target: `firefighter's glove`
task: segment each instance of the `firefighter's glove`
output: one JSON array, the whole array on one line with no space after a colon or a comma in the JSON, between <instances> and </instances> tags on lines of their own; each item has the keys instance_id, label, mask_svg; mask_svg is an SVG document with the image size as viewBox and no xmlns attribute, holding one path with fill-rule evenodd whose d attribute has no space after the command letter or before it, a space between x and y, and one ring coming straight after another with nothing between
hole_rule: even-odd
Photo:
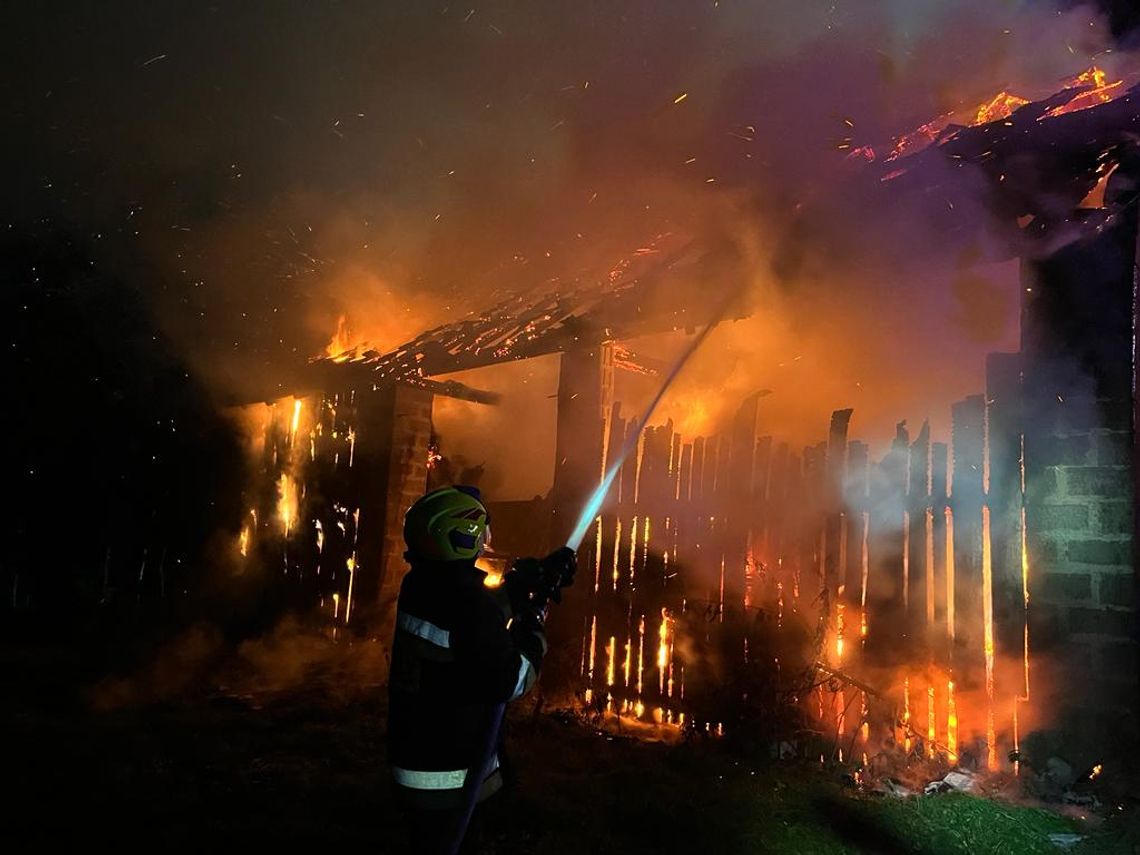
<instances>
[{"instance_id":1,"label":"firefighter's glove","mask_svg":"<svg viewBox=\"0 0 1140 855\"><path fill-rule=\"evenodd\" d=\"M539 561L543 582L549 598L556 603L561 603L561 588L572 586L577 565L576 554L569 546L564 546Z\"/></svg>"}]
</instances>

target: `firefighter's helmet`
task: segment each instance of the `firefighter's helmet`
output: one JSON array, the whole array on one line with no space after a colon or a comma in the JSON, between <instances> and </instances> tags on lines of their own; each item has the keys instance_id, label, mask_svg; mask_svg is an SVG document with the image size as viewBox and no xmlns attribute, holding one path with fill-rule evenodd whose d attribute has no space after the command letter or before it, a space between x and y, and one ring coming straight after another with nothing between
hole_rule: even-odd
<instances>
[{"instance_id":1,"label":"firefighter's helmet","mask_svg":"<svg viewBox=\"0 0 1140 855\"><path fill-rule=\"evenodd\" d=\"M404 538L409 559L442 561L473 560L481 554L489 538L489 514L475 487L449 486L429 492L414 503L405 515L404 526Z\"/></svg>"}]
</instances>

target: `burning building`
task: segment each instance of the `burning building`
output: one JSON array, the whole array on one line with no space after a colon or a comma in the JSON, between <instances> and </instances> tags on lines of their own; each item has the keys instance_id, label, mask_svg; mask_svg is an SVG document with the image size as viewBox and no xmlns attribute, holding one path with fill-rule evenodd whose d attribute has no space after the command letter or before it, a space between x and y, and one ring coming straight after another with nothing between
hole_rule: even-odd
<instances>
[{"instance_id":1,"label":"burning building","mask_svg":"<svg viewBox=\"0 0 1140 855\"><path fill-rule=\"evenodd\" d=\"M581 579L558 622L563 655L551 677L599 710L714 733L771 727L773 708L799 709L814 735L794 750L869 761L887 749L997 769L1021 765L1029 732L1059 726L1093 758L1137 712L1134 586L1134 357L1138 166L1134 141L1140 93L1093 69L1056 96L1035 103L1004 92L958 125L949 117L897 141L890 152L854 151L871 198L944 195L940 224L954 241L983 227L966 219L946 171L970 168L985 181L985 202L1009 228L996 237L1005 255L1022 259L1020 351L991 354L976 394L950 402L950 435L900 421L884 457L850 435L860 416L841 400L816 444L798 445L764 428L771 402L762 389L738 402L733 418L710 435L685 435L670 422L642 427L615 400L615 372L653 375L660 369L631 350L631 340L647 333L705 327L727 299L734 318L756 310L735 296L725 252L664 234L596 284L509 299L483 313L432 330L391 351L341 347L315 363L296 397L269 405L256 447L262 472L237 549L244 557L259 556L294 600L318 606L335 626L388 628L402 569L399 523L409 504L427 488L442 457L431 428L433 395L494 405L494 395L440 376L560 353L553 489L523 510L530 523L507 551L538 550L562 543L586 498L627 440L635 443L580 552ZM676 299L679 279L710 283L698 297Z\"/></svg>"}]
</instances>

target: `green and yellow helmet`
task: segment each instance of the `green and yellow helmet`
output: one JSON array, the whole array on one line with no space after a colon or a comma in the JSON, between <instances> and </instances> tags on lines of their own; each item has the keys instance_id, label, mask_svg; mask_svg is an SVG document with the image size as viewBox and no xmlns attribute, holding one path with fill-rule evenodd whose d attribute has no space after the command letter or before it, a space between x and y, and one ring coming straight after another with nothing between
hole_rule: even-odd
<instances>
[{"instance_id":1,"label":"green and yellow helmet","mask_svg":"<svg viewBox=\"0 0 1140 855\"><path fill-rule=\"evenodd\" d=\"M404 523L404 538L409 559L448 561L476 559L482 552L489 537L489 515L476 487L450 486L434 490L417 500L406 513Z\"/></svg>"}]
</instances>

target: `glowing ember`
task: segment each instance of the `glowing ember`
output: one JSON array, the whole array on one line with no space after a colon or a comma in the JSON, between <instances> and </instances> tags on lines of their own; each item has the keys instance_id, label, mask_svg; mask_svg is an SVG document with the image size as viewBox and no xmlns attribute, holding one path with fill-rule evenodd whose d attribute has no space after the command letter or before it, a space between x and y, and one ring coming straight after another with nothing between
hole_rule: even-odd
<instances>
[{"instance_id":1,"label":"glowing ember","mask_svg":"<svg viewBox=\"0 0 1140 855\"><path fill-rule=\"evenodd\" d=\"M718 619L723 623L724 615L725 572L726 568L724 556L722 556L720 564L719 601L718 599Z\"/></svg>"},{"instance_id":2,"label":"glowing ember","mask_svg":"<svg viewBox=\"0 0 1140 855\"><path fill-rule=\"evenodd\" d=\"M291 448L294 444L296 436L298 431L303 404L301 399L294 399L293 411L289 437L289 444Z\"/></svg>"},{"instance_id":3,"label":"glowing ember","mask_svg":"<svg viewBox=\"0 0 1140 855\"><path fill-rule=\"evenodd\" d=\"M636 688L639 699L642 694L643 686L644 650L645 624L645 616L642 615L639 622L638 633L638 653L637 676ZM642 715L639 711L638 716ZM639 700L639 707L641 705Z\"/></svg>"},{"instance_id":4,"label":"glowing ember","mask_svg":"<svg viewBox=\"0 0 1140 855\"><path fill-rule=\"evenodd\" d=\"M670 620L667 608L661 608L662 618L659 629L659 641L657 663L659 674L659 691L664 692L667 674L667 666L669 659L669 628Z\"/></svg>"},{"instance_id":5,"label":"glowing ember","mask_svg":"<svg viewBox=\"0 0 1140 855\"><path fill-rule=\"evenodd\" d=\"M948 699L947 710L948 708L947 723L947 745L950 755L950 759L957 760L958 742L958 720L955 693L955 684L951 679L947 685Z\"/></svg>"},{"instance_id":6,"label":"glowing ember","mask_svg":"<svg viewBox=\"0 0 1140 855\"><path fill-rule=\"evenodd\" d=\"M349 622L351 610L353 589L356 565L356 555L354 552L346 561L346 568L349 574L349 581L346 600L344 620L346 624Z\"/></svg>"},{"instance_id":7,"label":"glowing ember","mask_svg":"<svg viewBox=\"0 0 1140 855\"><path fill-rule=\"evenodd\" d=\"M660 373L657 368L645 365L638 362L637 354L620 344L614 344L613 349L613 359L614 367L626 371L647 376L656 376Z\"/></svg>"},{"instance_id":8,"label":"glowing ember","mask_svg":"<svg viewBox=\"0 0 1140 855\"><path fill-rule=\"evenodd\" d=\"M597 618L596 615L592 618L591 627L588 660L588 680L592 684L594 676L597 638Z\"/></svg>"},{"instance_id":9,"label":"glowing ember","mask_svg":"<svg viewBox=\"0 0 1140 855\"><path fill-rule=\"evenodd\" d=\"M638 529L638 517L634 516L631 524L630 533L629 566L629 580L631 589L634 585L635 573L635 565Z\"/></svg>"},{"instance_id":10,"label":"glowing ember","mask_svg":"<svg viewBox=\"0 0 1140 855\"><path fill-rule=\"evenodd\" d=\"M277 489L278 495L277 512L287 538L297 520L298 508L298 500L297 487L292 477L286 473L282 473L278 480Z\"/></svg>"},{"instance_id":11,"label":"glowing ember","mask_svg":"<svg viewBox=\"0 0 1140 855\"><path fill-rule=\"evenodd\" d=\"M643 548L642 563L643 567L647 566L649 550L650 528L650 518L648 515L644 518L643 529ZM633 570L631 565L631 586L633 581Z\"/></svg>"}]
</instances>

